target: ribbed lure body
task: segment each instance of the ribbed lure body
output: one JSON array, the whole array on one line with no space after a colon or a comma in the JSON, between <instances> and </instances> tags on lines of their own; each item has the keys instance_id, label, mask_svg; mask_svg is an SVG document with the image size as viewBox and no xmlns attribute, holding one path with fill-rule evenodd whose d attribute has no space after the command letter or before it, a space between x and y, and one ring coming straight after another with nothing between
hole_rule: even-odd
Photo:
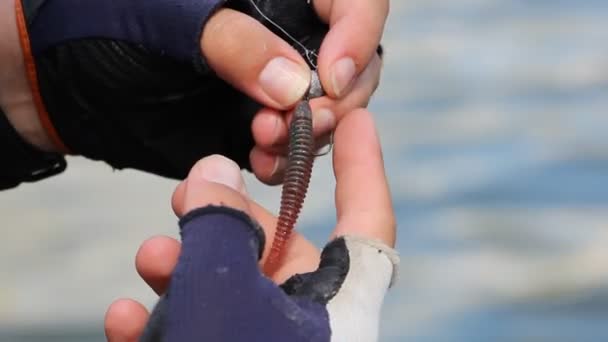
<instances>
[{"instance_id":1,"label":"ribbed lure body","mask_svg":"<svg viewBox=\"0 0 608 342\"><path fill-rule=\"evenodd\" d=\"M312 113L308 100L303 100L297 104L289 130L289 139L288 158L282 190L280 210L275 234L267 264L268 269L273 269L279 262L286 244L290 237L303 205L307 192L311 176L315 152L315 148L312 124Z\"/></svg>"},{"instance_id":2,"label":"ribbed lure body","mask_svg":"<svg viewBox=\"0 0 608 342\"><path fill-rule=\"evenodd\" d=\"M308 191L315 154L315 144L313 132L312 111L308 99L319 97L324 94L317 72L313 70L310 88L305 98L297 104L289 130L288 160L283 183L279 215L275 235L266 264L266 273L273 273L281 258L285 247L290 237L298 218Z\"/></svg>"}]
</instances>

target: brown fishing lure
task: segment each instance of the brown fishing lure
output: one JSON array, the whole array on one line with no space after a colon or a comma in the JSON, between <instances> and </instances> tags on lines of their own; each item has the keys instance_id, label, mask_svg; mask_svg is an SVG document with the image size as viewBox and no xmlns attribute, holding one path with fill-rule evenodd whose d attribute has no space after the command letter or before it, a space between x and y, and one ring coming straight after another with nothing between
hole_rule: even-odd
<instances>
[{"instance_id":1,"label":"brown fishing lure","mask_svg":"<svg viewBox=\"0 0 608 342\"><path fill-rule=\"evenodd\" d=\"M269 255L265 267L268 274L273 273L280 262L286 245L294 228L306 197L310 181L315 154L315 144L313 132L312 110L309 103L310 99L322 96L324 93L317 72L313 71L309 89L303 100L296 105L289 130L288 160L282 187L281 202L276 230Z\"/></svg>"}]
</instances>

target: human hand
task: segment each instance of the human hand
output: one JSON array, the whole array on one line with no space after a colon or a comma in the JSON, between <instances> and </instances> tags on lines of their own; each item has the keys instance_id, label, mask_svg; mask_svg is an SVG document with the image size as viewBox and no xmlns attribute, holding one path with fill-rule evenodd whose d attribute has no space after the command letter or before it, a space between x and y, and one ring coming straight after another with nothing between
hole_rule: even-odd
<instances>
[{"instance_id":1,"label":"human hand","mask_svg":"<svg viewBox=\"0 0 608 342\"><path fill-rule=\"evenodd\" d=\"M298 52L249 15L226 8L223 0L189 1L185 0L87 1L60 0L43 3L32 0L18 0L1 15L0 33L8 27L13 47L1 45L0 62L11 56L23 54L25 62L0 63L0 71L22 68L21 73L29 79L32 94L23 94L23 89L12 90L9 83L0 78L1 105L18 132L33 145L46 150L79 155L106 162L116 169L133 168L172 178L183 179L197 159L212 154L222 154L236 161L241 168L249 168L249 153L254 145L251 130L252 115L264 104L278 108L287 108L285 96L294 96L294 89L304 91L304 85L310 77L310 70ZM296 37L325 30L308 5L302 4L309 12L296 11L289 16L297 23L314 23L318 25L304 25ZM263 67L275 54L297 66L295 76L273 63L270 68ZM236 77L245 82L256 76L257 89L234 87ZM49 142L36 136L41 129ZM39 119L42 124L37 127L30 121ZM31 102L31 106L21 103L24 98ZM243 0L231 0L231 5ZM289 0L300 5L299 0Z\"/></svg>"},{"instance_id":2,"label":"human hand","mask_svg":"<svg viewBox=\"0 0 608 342\"><path fill-rule=\"evenodd\" d=\"M357 110L343 119L335 132L334 171L336 178L336 208L338 223L330 237L331 242L324 250L323 262L319 268L320 252L300 234L294 232L279 270L271 276L274 284L282 284L282 288L267 284L264 277L228 281L211 270L217 269L218 265L208 268L199 268L198 261L226 263L232 271L224 274L231 276L252 273L260 274L260 268L268 254L277 218L248 197L238 167L224 158L215 156L203 159L191 171L187 179L178 186L172 198L172 206L178 217L190 216L201 210L210 210L209 205L235 209L250 216L260 225L266 238L266 244L251 233L249 242L239 249L239 238L231 238L239 226L217 226L214 234L212 226L188 228L189 222L182 226L182 243L167 237L155 237L145 242L137 253L136 266L140 275L158 295L167 294L169 309L181 295L195 305L171 318L173 322L179 321L182 332L191 330L193 335L214 339L213 331L227 334L226 329L239 331L240 321L260 324L244 338L250 341L270 332L275 339L290 333L290 338L305 331L311 324L319 328L319 335L325 336L330 328L333 338L344 339L357 333L359 340L372 340L376 337L381 303L397 265L397 257L391 249L395 241L395 220L383 164L380 146L370 114L364 110ZM106 313L105 327L108 341L136 341L141 337L150 317L144 306L132 300L122 299L114 302ZM320 310L315 317L331 317L331 324L322 319L304 320L297 330L289 322L284 326L275 321L285 317L285 294L301 296L296 306L315 297L303 311L312 314L309 310L312 306ZM247 293L251 284L265 284L263 295L238 296L240 301L254 298L275 298L279 317L264 317L260 312L266 312L262 305L228 305L232 298L225 298L226 294ZM222 315L218 317L217 308L209 305L208 297L219 299ZM206 291L184 292L188 285L206 285ZM254 246L264 248L258 261L257 253L251 253L252 240ZM251 312L259 312L244 320L231 320ZM240 261L233 265L229 260L236 256ZM195 265L196 270L183 268L187 265ZM213 315L212 321L200 315ZM205 312L199 312L195 308L205 307ZM204 214L190 220L204 219ZM253 226L244 229L250 232L255 230ZM274 327L270 330L263 328L268 324ZM238 269L239 265L246 265L244 270ZM198 232L201 239L192 236ZM347 318L340 312L348 312ZM297 310L290 313L297 315Z\"/></svg>"},{"instance_id":3,"label":"human hand","mask_svg":"<svg viewBox=\"0 0 608 342\"><path fill-rule=\"evenodd\" d=\"M317 14L324 23L328 25L328 31L321 44L318 53L318 68L319 76L327 95L310 101L313 112L314 133L320 147L329 142L329 134L341 118L355 108L366 107L378 85L382 66L380 43L389 10L389 0L368 1L364 0L313 0L312 3ZM253 121L253 134L256 144L251 154L250 163L258 179L269 184L281 184L286 164L286 153L289 117L269 105L258 112ZM276 1L263 1L259 3L272 3ZM297 32L298 25L291 29Z\"/></svg>"},{"instance_id":4,"label":"human hand","mask_svg":"<svg viewBox=\"0 0 608 342\"><path fill-rule=\"evenodd\" d=\"M116 169L133 168L172 178L183 179L195 161L206 155L222 154L236 161L241 168L251 169L260 180L273 184L279 183L284 158L277 158L284 150L286 131L285 121L275 122L280 111L288 110L303 96L310 79L310 70L299 46L290 41L268 22L261 23L249 0L183 2L162 0L126 2L57 0L38 8L34 0L20 0L15 3L17 20L25 62L21 67L32 85L32 96L16 96L11 98L28 98L33 104L29 107L4 101L3 107L16 128L31 144L64 153L75 154L106 162ZM344 5L337 6L334 14L327 9L329 0L317 0L315 7L323 19L329 22L329 41L322 41L328 29L304 0L262 0L257 2L280 25L309 50L319 50L319 69L329 96L313 101L316 136L327 135L344 111L367 102L378 82L380 67L379 58L370 51L375 51L385 15L375 15L369 30L345 47L339 40L351 37L344 24L369 13L363 10L366 2L360 0L354 16ZM354 54L357 72L365 70L350 91L343 91L340 101L331 100L337 94L331 82L330 61L345 54ZM24 118L39 118L42 125L23 124ZM44 137L38 137L30 126L42 131ZM31 115L15 114L28 107ZM375 45L363 49L359 42Z\"/></svg>"}]
</instances>

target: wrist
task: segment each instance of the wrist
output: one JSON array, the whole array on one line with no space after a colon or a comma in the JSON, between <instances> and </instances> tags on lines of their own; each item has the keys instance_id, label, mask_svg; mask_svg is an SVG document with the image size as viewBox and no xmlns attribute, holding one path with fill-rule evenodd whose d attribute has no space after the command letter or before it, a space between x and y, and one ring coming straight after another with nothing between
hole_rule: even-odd
<instances>
[{"instance_id":1,"label":"wrist","mask_svg":"<svg viewBox=\"0 0 608 342\"><path fill-rule=\"evenodd\" d=\"M54 152L58 150L41 124L26 74L25 66L16 23L16 16L13 1L0 1L0 8L0 54L0 107L7 119L22 139L31 145L43 151Z\"/></svg>"}]
</instances>

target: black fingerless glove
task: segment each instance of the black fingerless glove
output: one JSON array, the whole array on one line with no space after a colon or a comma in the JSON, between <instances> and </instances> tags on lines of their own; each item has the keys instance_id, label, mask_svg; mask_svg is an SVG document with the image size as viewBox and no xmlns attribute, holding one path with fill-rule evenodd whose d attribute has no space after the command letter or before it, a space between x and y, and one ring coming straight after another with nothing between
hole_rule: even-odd
<instances>
[{"instance_id":1,"label":"black fingerless glove","mask_svg":"<svg viewBox=\"0 0 608 342\"><path fill-rule=\"evenodd\" d=\"M53 141L67 153L105 161L115 169L132 168L171 178L182 179L197 160L211 154L222 154L234 160L243 168L249 169L249 153L254 144L251 132L251 120L260 105L222 81L208 68L200 51L200 35L207 20L219 7L227 6L251 15L289 42L282 32L263 18L248 0L17 0L16 8L28 73L42 122ZM328 27L317 18L312 7L305 0L257 0L258 6L269 18L310 49L317 51ZM305 51L294 44L304 56Z\"/></svg>"}]
</instances>

